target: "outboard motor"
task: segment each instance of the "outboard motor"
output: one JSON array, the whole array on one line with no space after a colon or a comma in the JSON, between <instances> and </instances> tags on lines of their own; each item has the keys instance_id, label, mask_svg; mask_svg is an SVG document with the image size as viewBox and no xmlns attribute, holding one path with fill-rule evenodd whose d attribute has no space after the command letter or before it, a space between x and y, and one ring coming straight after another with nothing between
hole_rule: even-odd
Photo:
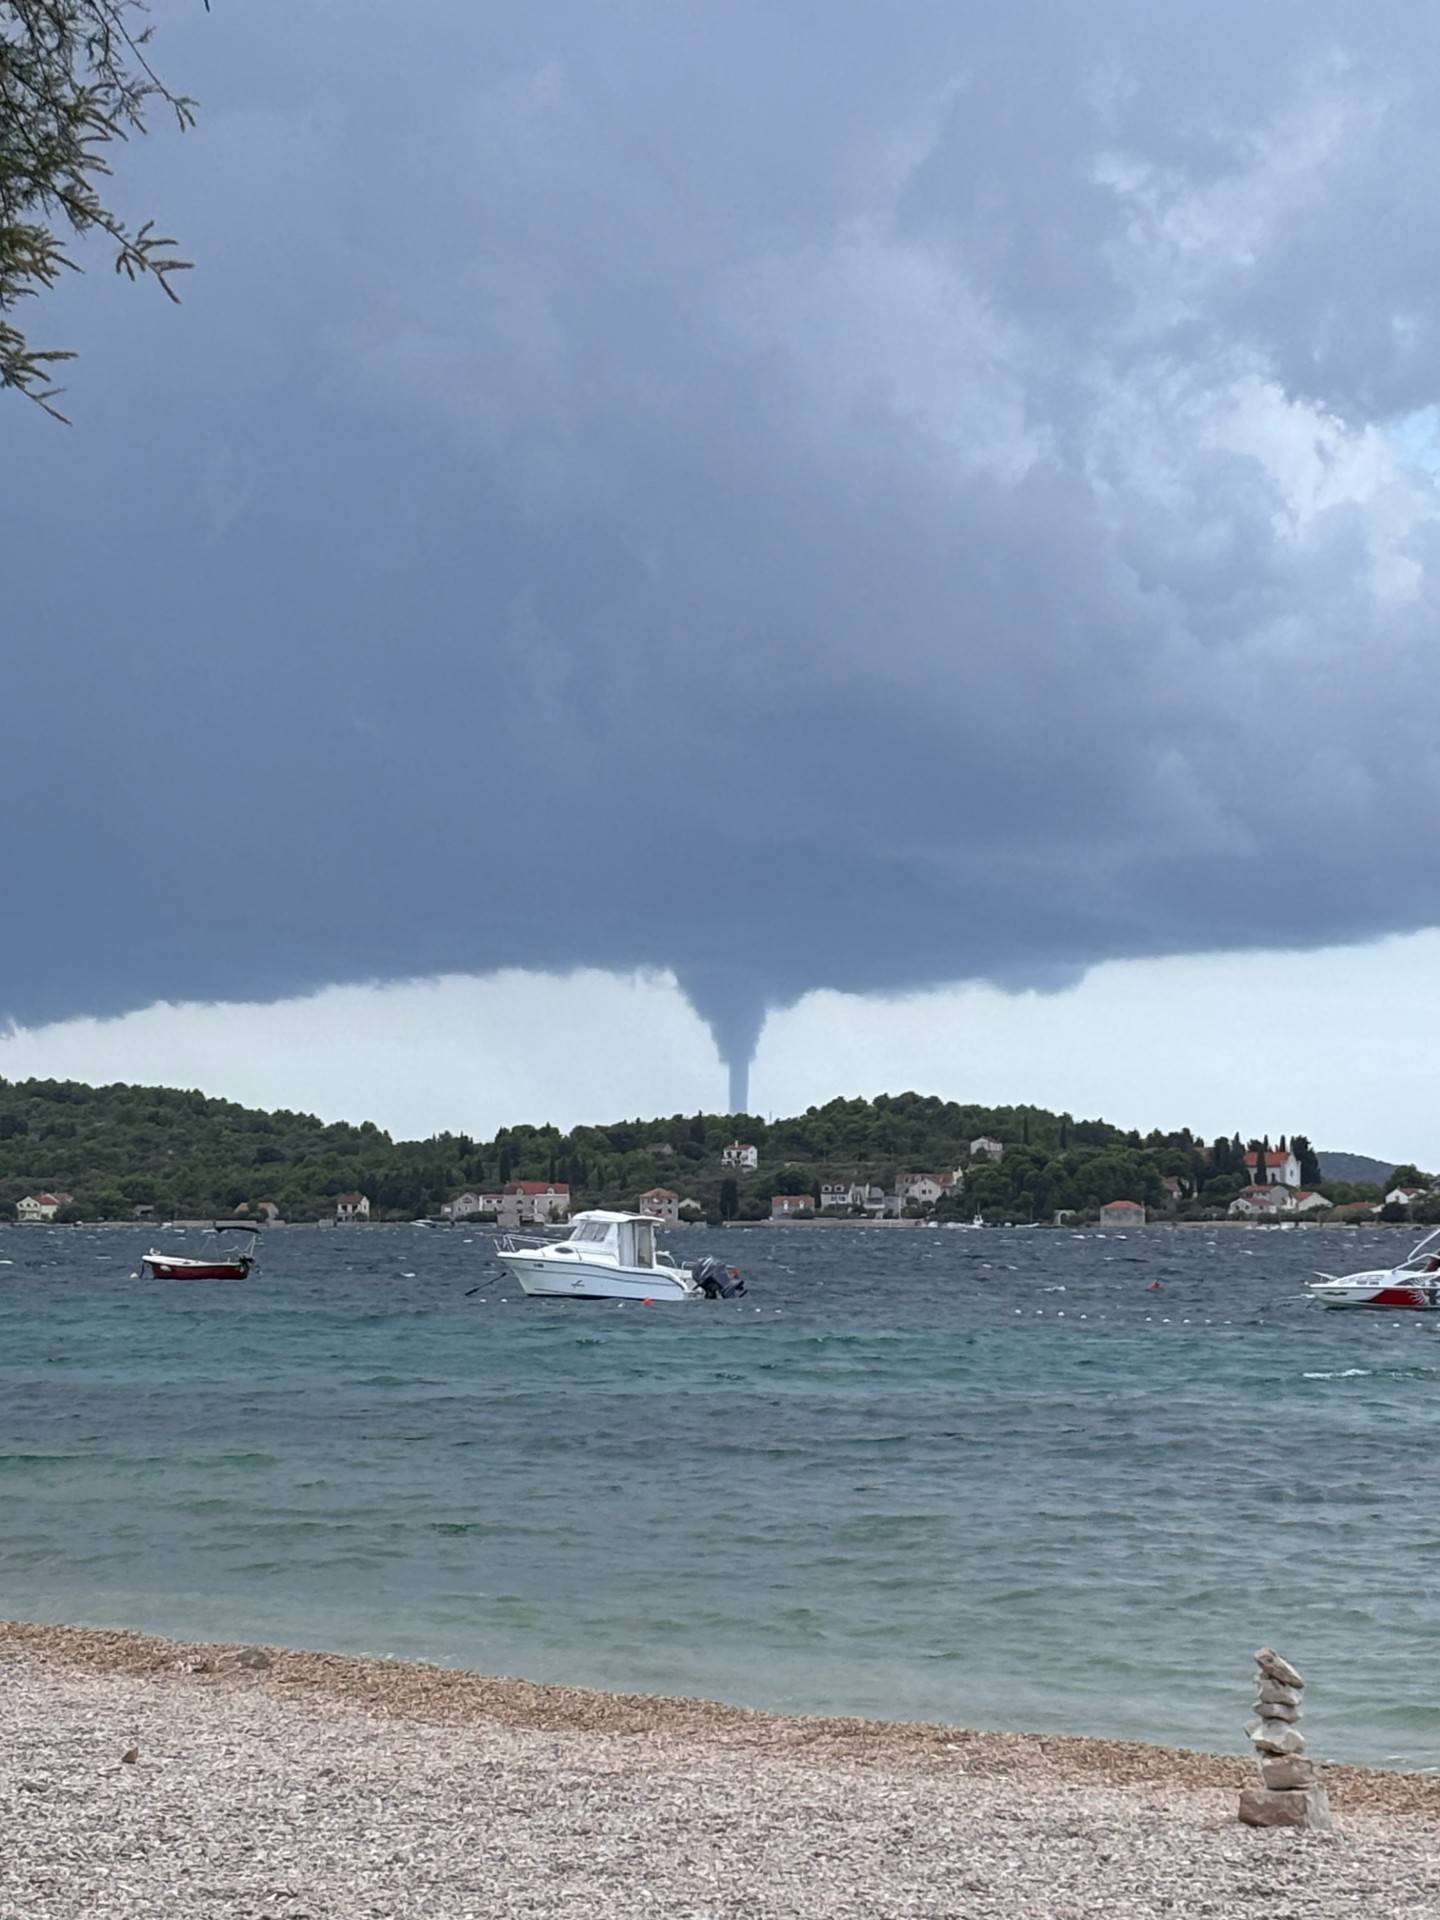
<instances>
[{"instance_id":1,"label":"outboard motor","mask_svg":"<svg viewBox=\"0 0 1440 1920\"><path fill-rule=\"evenodd\" d=\"M738 1269L727 1266L715 1256L705 1256L691 1267L691 1277L707 1299L729 1299L746 1294L746 1285L743 1277Z\"/></svg>"}]
</instances>

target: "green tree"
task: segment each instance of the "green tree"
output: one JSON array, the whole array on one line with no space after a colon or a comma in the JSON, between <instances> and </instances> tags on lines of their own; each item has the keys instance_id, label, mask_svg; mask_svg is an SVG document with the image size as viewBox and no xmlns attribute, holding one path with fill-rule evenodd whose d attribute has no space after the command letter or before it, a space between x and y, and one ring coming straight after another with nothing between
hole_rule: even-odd
<instances>
[{"instance_id":1,"label":"green tree","mask_svg":"<svg viewBox=\"0 0 1440 1920\"><path fill-rule=\"evenodd\" d=\"M170 280L191 264L175 255L173 239L156 234L151 220L134 228L107 204L111 157L118 143L147 131L147 115L159 105L184 129L194 125L194 102L169 90L150 64L147 0L0 0L0 385L25 393L58 418L51 370L73 353L33 346L14 319L21 301L55 287L63 272L76 266L66 250L71 241L102 235L113 248L116 272L154 281L172 301L179 299Z\"/></svg>"},{"instance_id":2,"label":"green tree","mask_svg":"<svg viewBox=\"0 0 1440 1920\"><path fill-rule=\"evenodd\" d=\"M812 1177L806 1168L799 1166L782 1167L771 1179L769 1185L770 1192L777 1195L798 1195L809 1192L812 1187Z\"/></svg>"},{"instance_id":3,"label":"green tree","mask_svg":"<svg viewBox=\"0 0 1440 1920\"><path fill-rule=\"evenodd\" d=\"M1387 1191L1397 1187L1428 1187L1427 1178L1412 1164L1406 1163L1393 1168L1387 1186Z\"/></svg>"},{"instance_id":4,"label":"green tree","mask_svg":"<svg viewBox=\"0 0 1440 1920\"><path fill-rule=\"evenodd\" d=\"M1318 1157L1308 1137L1302 1134L1296 1134L1291 1137L1290 1148L1300 1165L1300 1183L1303 1188L1314 1188L1319 1186L1322 1176Z\"/></svg>"}]
</instances>

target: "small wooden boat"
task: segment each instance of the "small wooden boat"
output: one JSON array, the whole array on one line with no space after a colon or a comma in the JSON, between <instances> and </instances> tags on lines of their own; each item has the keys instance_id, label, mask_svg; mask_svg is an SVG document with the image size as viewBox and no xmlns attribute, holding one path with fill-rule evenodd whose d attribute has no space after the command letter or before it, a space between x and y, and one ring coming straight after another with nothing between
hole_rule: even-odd
<instances>
[{"instance_id":1,"label":"small wooden boat","mask_svg":"<svg viewBox=\"0 0 1440 1920\"><path fill-rule=\"evenodd\" d=\"M230 1280L247 1278L257 1263L258 1228L249 1222L242 1225L216 1225L215 1233L238 1232L248 1236L248 1244L233 1254L228 1251L216 1258L192 1258L164 1253L153 1249L142 1256L141 1266L154 1278L177 1280Z\"/></svg>"}]
</instances>

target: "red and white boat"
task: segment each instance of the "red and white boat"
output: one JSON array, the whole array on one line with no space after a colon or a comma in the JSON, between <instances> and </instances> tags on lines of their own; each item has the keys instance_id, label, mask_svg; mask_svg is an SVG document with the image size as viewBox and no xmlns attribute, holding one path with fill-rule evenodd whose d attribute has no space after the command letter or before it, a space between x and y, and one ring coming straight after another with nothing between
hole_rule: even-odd
<instances>
[{"instance_id":1,"label":"red and white boat","mask_svg":"<svg viewBox=\"0 0 1440 1920\"><path fill-rule=\"evenodd\" d=\"M233 1254L227 1251L220 1257L199 1259L168 1254L153 1249L142 1257L142 1266L153 1278L177 1280L226 1280L247 1278L256 1264L258 1235L256 1228L248 1223L242 1227L216 1226L215 1233L234 1231L248 1235L248 1244Z\"/></svg>"},{"instance_id":2,"label":"red and white boat","mask_svg":"<svg viewBox=\"0 0 1440 1920\"><path fill-rule=\"evenodd\" d=\"M1321 1273L1309 1288L1310 1294L1328 1308L1382 1308L1440 1312L1440 1227L1424 1238L1401 1263L1391 1268L1371 1270L1340 1277Z\"/></svg>"}]
</instances>

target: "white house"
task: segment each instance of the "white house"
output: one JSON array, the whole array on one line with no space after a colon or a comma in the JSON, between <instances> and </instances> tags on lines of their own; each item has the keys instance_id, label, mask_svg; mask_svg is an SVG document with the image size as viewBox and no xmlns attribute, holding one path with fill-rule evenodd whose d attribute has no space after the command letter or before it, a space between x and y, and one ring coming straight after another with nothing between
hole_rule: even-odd
<instances>
[{"instance_id":1,"label":"white house","mask_svg":"<svg viewBox=\"0 0 1440 1920\"><path fill-rule=\"evenodd\" d=\"M1145 1205L1129 1199L1118 1199L1102 1206L1098 1212L1101 1225L1118 1227L1129 1226L1142 1226L1146 1224L1147 1216Z\"/></svg>"},{"instance_id":2,"label":"white house","mask_svg":"<svg viewBox=\"0 0 1440 1920\"><path fill-rule=\"evenodd\" d=\"M1002 1142L989 1136L980 1136L970 1142L969 1153L972 1162L981 1158L987 1158L998 1163L1003 1158L1004 1146Z\"/></svg>"},{"instance_id":3,"label":"white house","mask_svg":"<svg viewBox=\"0 0 1440 1920\"><path fill-rule=\"evenodd\" d=\"M449 1201L442 1204L440 1211L442 1217L454 1220L470 1218L484 1210L481 1195L471 1190L459 1194Z\"/></svg>"},{"instance_id":4,"label":"white house","mask_svg":"<svg viewBox=\"0 0 1440 1920\"><path fill-rule=\"evenodd\" d=\"M369 1198L357 1191L336 1196L335 1217L337 1224L364 1222L369 1221L371 1208Z\"/></svg>"},{"instance_id":5,"label":"white house","mask_svg":"<svg viewBox=\"0 0 1440 1920\"><path fill-rule=\"evenodd\" d=\"M911 1172L897 1174L895 1193L895 1211L900 1214L907 1204L934 1205L953 1184L953 1176Z\"/></svg>"},{"instance_id":6,"label":"white house","mask_svg":"<svg viewBox=\"0 0 1440 1920\"><path fill-rule=\"evenodd\" d=\"M1384 1204L1408 1207L1418 1200L1428 1197L1427 1189L1422 1188L1397 1186L1384 1196Z\"/></svg>"},{"instance_id":7,"label":"white house","mask_svg":"<svg viewBox=\"0 0 1440 1920\"><path fill-rule=\"evenodd\" d=\"M1243 1217L1274 1216L1296 1210L1295 1196L1289 1188L1278 1184L1264 1184L1249 1186L1231 1202L1228 1211L1231 1215Z\"/></svg>"},{"instance_id":8,"label":"white house","mask_svg":"<svg viewBox=\"0 0 1440 1920\"><path fill-rule=\"evenodd\" d=\"M60 1210L72 1204L72 1198L68 1193L47 1191L33 1196L27 1196L16 1203L17 1222L34 1224L53 1221Z\"/></svg>"},{"instance_id":9,"label":"white house","mask_svg":"<svg viewBox=\"0 0 1440 1920\"><path fill-rule=\"evenodd\" d=\"M1294 1211L1301 1213L1309 1213L1330 1210L1333 1203L1324 1195L1316 1191L1303 1189L1294 1191Z\"/></svg>"},{"instance_id":10,"label":"white house","mask_svg":"<svg viewBox=\"0 0 1440 1920\"><path fill-rule=\"evenodd\" d=\"M847 1210L855 1206L863 1204L863 1200L856 1196L864 1192L849 1180L820 1182L820 1205L822 1209L829 1208Z\"/></svg>"},{"instance_id":11,"label":"white house","mask_svg":"<svg viewBox=\"0 0 1440 1920\"><path fill-rule=\"evenodd\" d=\"M1244 1155L1244 1165L1256 1184L1267 1184L1299 1189L1301 1180L1300 1164L1293 1153L1286 1149L1272 1151L1266 1154L1263 1175L1259 1165L1260 1156L1254 1149Z\"/></svg>"},{"instance_id":12,"label":"white house","mask_svg":"<svg viewBox=\"0 0 1440 1920\"><path fill-rule=\"evenodd\" d=\"M679 1194L663 1187L657 1187L640 1194L638 1200L638 1211L665 1223L674 1224L678 1222L680 1202Z\"/></svg>"},{"instance_id":13,"label":"white house","mask_svg":"<svg viewBox=\"0 0 1440 1920\"><path fill-rule=\"evenodd\" d=\"M758 1166L758 1149L752 1144L735 1141L721 1150L721 1167L742 1170L755 1170Z\"/></svg>"},{"instance_id":14,"label":"white house","mask_svg":"<svg viewBox=\"0 0 1440 1920\"><path fill-rule=\"evenodd\" d=\"M771 1219L786 1219L814 1209L814 1200L812 1194L805 1194L771 1196Z\"/></svg>"},{"instance_id":15,"label":"white house","mask_svg":"<svg viewBox=\"0 0 1440 1920\"><path fill-rule=\"evenodd\" d=\"M570 1210L570 1192L568 1184L558 1182L514 1181L507 1184L499 1198L498 1217L501 1225L542 1224L568 1221Z\"/></svg>"}]
</instances>

